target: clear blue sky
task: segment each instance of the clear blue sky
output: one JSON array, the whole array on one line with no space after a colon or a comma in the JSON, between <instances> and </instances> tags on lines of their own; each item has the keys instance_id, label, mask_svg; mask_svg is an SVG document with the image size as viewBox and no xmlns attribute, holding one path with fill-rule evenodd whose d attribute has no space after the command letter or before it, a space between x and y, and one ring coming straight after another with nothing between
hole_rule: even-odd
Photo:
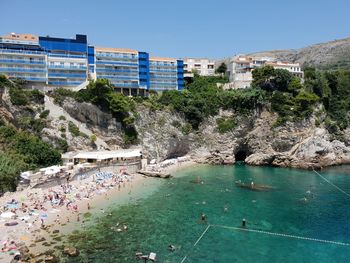
<instances>
[{"instance_id":1,"label":"clear blue sky","mask_svg":"<svg viewBox=\"0 0 350 263\"><path fill-rule=\"evenodd\" d=\"M199 57L220 58L230 56L235 54L274 49L297 48L312 44L346 37L350 37L350 0L198 0L100 0L96 1L80 0L0 0L0 35L12 32L63 37L74 37L76 33L87 34L89 43L97 46L134 48L143 51L147 51L156 56L181 57Z\"/></svg>"}]
</instances>

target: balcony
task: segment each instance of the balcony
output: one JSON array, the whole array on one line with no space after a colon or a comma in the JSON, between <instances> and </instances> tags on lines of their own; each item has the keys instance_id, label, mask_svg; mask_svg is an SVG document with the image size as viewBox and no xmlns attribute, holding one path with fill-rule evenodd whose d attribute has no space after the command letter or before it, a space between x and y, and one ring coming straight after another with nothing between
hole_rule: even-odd
<instances>
[{"instance_id":1,"label":"balcony","mask_svg":"<svg viewBox=\"0 0 350 263\"><path fill-rule=\"evenodd\" d=\"M48 84L50 85L65 86L76 86L81 84L85 81L49 81Z\"/></svg>"},{"instance_id":2,"label":"balcony","mask_svg":"<svg viewBox=\"0 0 350 263\"><path fill-rule=\"evenodd\" d=\"M17 64L22 64L39 65L44 65L46 64L45 61L38 61L22 60L6 59L0 59L0 63L4 63Z\"/></svg>"},{"instance_id":3,"label":"balcony","mask_svg":"<svg viewBox=\"0 0 350 263\"><path fill-rule=\"evenodd\" d=\"M110 58L127 59L138 60L138 56L136 55L127 55L120 53L104 53L96 52L96 57L99 58L99 57L104 58Z\"/></svg>"},{"instance_id":4,"label":"balcony","mask_svg":"<svg viewBox=\"0 0 350 263\"><path fill-rule=\"evenodd\" d=\"M61 78L77 78L86 79L87 77L87 75L85 74L78 74L62 73L49 73L48 76L50 78L56 78L54 77Z\"/></svg>"},{"instance_id":5,"label":"balcony","mask_svg":"<svg viewBox=\"0 0 350 263\"><path fill-rule=\"evenodd\" d=\"M8 67L0 67L0 72L17 72L21 73L21 72L25 73L29 72L27 73L46 73L47 71L46 69L42 69L20 68L16 67L12 68Z\"/></svg>"},{"instance_id":6,"label":"balcony","mask_svg":"<svg viewBox=\"0 0 350 263\"><path fill-rule=\"evenodd\" d=\"M139 86L139 84L137 83L124 83L112 82L113 85L117 87L125 87L134 88L138 88Z\"/></svg>"},{"instance_id":7,"label":"balcony","mask_svg":"<svg viewBox=\"0 0 350 263\"><path fill-rule=\"evenodd\" d=\"M0 55L1 53L8 54L13 54L30 55L40 55L45 56L46 54L46 52L42 51L36 51L22 50L18 49L14 50L10 49L0 49Z\"/></svg>"},{"instance_id":8,"label":"balcony","mask_svg":"<svg viewBox=\"0 0 350 263\"><path fill-rule=\"evenodd\" d=\"M171 82L173 83L168 82L164 82L156 81L151 80L150 83L151 85L162 86L162 85L169 86L169 85L171 86L175 86L178 84L175 82Z\"/></svg>"},{"instance_id":9,"label":"balcony","mask_svg":"<svg viewBox=\"0 0 350 263\"><path fill-rule=\"evenodd\" d=\"M48 81L47 80L46 76L45 78L41 77L28 77L14 74L9 77L11 78L19 78L23 79L27 81L43 82L44 82Z\"/></svg>"},{"instance_id":10,"label":"balcony","mask_svg":"<svg viewBox=\"0 0 350 263\"><path fill-rule=\"evenodd\" d=\"M176 69L172 70L168 69L158 69L150 68L150 72L177 72L177 70Z\"/></svg>"},{"instance_id":11,"label":"balcony","mask_svg":"<svg viewBox=\"0 0 350 263\"><path fill-rule=\"evenodd\" d=\"M87 69L87 67L85 66L72 66L56 65L48 65L48 68L51 69L55 69L70 70L76 70L83 71L81 70L86 71Z\"/></svg>"},{"instance_id":12,"label":"balcony","mask_svg":"<svg viewBox=\"0 0 350 263\"><path fill-rule=\"evenodd\" d=\"M96 72L99 73L104 73L102 72L109 73L138 73L138 70L120 69L108 69L100 68L96 68Z\"/></svg>"},{"instance_id":13,"label":"balcony","mask_svg":"<svg viewBox=\"0 0 350 263\"><path fill-rule=\"evenodd\" d=\"M138 76L139 78L138 74L137 76L129 76L131 77L126 76L122 76L108 75L101 75L97 74L97 77L100 78L115 79L122 80L126 79L124 80L138 80Z\"/></svg>"},{"instance_id":14,"label":"balcony","mask_svg":"<svg viewBox=\"0 0 350 263\"><path fill-rule=\"evenodd\" d=\"M138 67L138 62L132 63L120 61L112 61L100 60L96 60L96 65L114 65L119 66L117 65L122 66L131 66Z\"/></svg>"},{"instance_id":15,"label":"balcony","mask_svg":"<svg viewBox=\"0 0 350 263\"><path fill-rule=\"evenodd\" d=\"M78 55L70 54L62 54L56 53L58 54L54 53L50 53L49 52L48 57L57 57L72 58L85 58L83 59L87 58L87 55L85 54Z\"/></svg>"}]
</instances>

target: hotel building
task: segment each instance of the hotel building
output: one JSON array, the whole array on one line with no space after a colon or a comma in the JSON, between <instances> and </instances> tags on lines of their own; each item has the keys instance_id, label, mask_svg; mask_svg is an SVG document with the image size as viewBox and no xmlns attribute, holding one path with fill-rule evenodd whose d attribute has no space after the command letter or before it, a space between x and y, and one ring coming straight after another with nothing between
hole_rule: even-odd
<instances>
[{"instance_id":1,"label":"hotel building","mask_svg":"<svg viewBox=\"0 0 350 263\"><path fill-rule=\"evenodd\" d=\"M114 85L117 91L127 95L145 95L150 91L180 90L184 89L183 60L150 57L148 53L131 49L98 47L88 45L86 35L76 35L75 39L36 36L27 34L12 34L0 38L0 74L4 74L10 78L21 78L27 81L30 86L47 90L62 87L68 88L83 87L91 80L95 80L99 78L106 78Z\"/></svg>"}]
</instances>

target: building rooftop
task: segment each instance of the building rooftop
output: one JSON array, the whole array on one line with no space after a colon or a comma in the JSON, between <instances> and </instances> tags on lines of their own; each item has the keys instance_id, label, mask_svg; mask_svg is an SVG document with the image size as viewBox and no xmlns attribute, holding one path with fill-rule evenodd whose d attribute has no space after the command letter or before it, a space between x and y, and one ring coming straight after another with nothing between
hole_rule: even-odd
<instances>
[{"instance_id":1,"label":"building rooftop","mask_svg":"<svg viewBox=\"0 0 350 263\"><path fill-rule=\"evenodd\" d=\"M1 36L2 39L15 40L29 41L38 42L38 36L31 34L20 34L13 33L3 36Z\"/></svg>"},{"instance_id":2,"label":"building rooftop","mask_svg":"<svg viewBox=\"0 0 350 263\"><path fill-rule=\"evenodd\" d=\"M138 54L138 51L136 50L124 48L117 48L101 47L95 47L95 51L113 52L118 53L123 53Z\"/></svg>"},{"instance_id":3,"label":"building rooftop","mask_svg":"<svg viewBox=\"0 0 350 263\"><path fill-rule=\"evenodd\" d=\"M277 61L273 62L269 61L264 64L268 65L283 66L298 66L299 68L300 64L299 63L295 63L283 62Z\"/></svg>"},{"instance_id":4,"label":"building rooftop","mask_svg":"<svg viewBox=\"0 0 350 263\"><path fill-rule=\"evenodd\" d=\"M62 154L62 158L65 159L74 159L72 158L81 159L90 159L101 160L117 158L123 158L140 157L142 154L140 149L124 149L126 150L105 151L101 151L81 152L69 152Z\"/></svg>"},{"instance_id":5,"label":"building rooftop","mask_svg":"<svg viewBox=\"0 0 350 263\"><path fill-rule=\"evenodd\" d=\"M158 57L150 57L149 60L156 61L169 61L176 62L176 59L172 58Z\"/></svg>"}]
</instances>

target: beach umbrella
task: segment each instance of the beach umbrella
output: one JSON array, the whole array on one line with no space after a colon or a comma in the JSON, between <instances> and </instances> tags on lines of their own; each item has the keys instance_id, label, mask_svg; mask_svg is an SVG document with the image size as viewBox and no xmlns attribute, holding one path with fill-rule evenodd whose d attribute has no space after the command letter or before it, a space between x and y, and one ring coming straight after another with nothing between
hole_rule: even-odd
<instances>
[{"instance_id":1,"label":"beach umbrella","mask_svg":"<svg viewBox=\"0 0 350 263\"><path fill-rule=\"evenodd\" d=\"M12 218L10 217L17 215L15 213L11 212L5 212L1 214L1 217L4 218Z\"/></svg>"}]
</instances>

